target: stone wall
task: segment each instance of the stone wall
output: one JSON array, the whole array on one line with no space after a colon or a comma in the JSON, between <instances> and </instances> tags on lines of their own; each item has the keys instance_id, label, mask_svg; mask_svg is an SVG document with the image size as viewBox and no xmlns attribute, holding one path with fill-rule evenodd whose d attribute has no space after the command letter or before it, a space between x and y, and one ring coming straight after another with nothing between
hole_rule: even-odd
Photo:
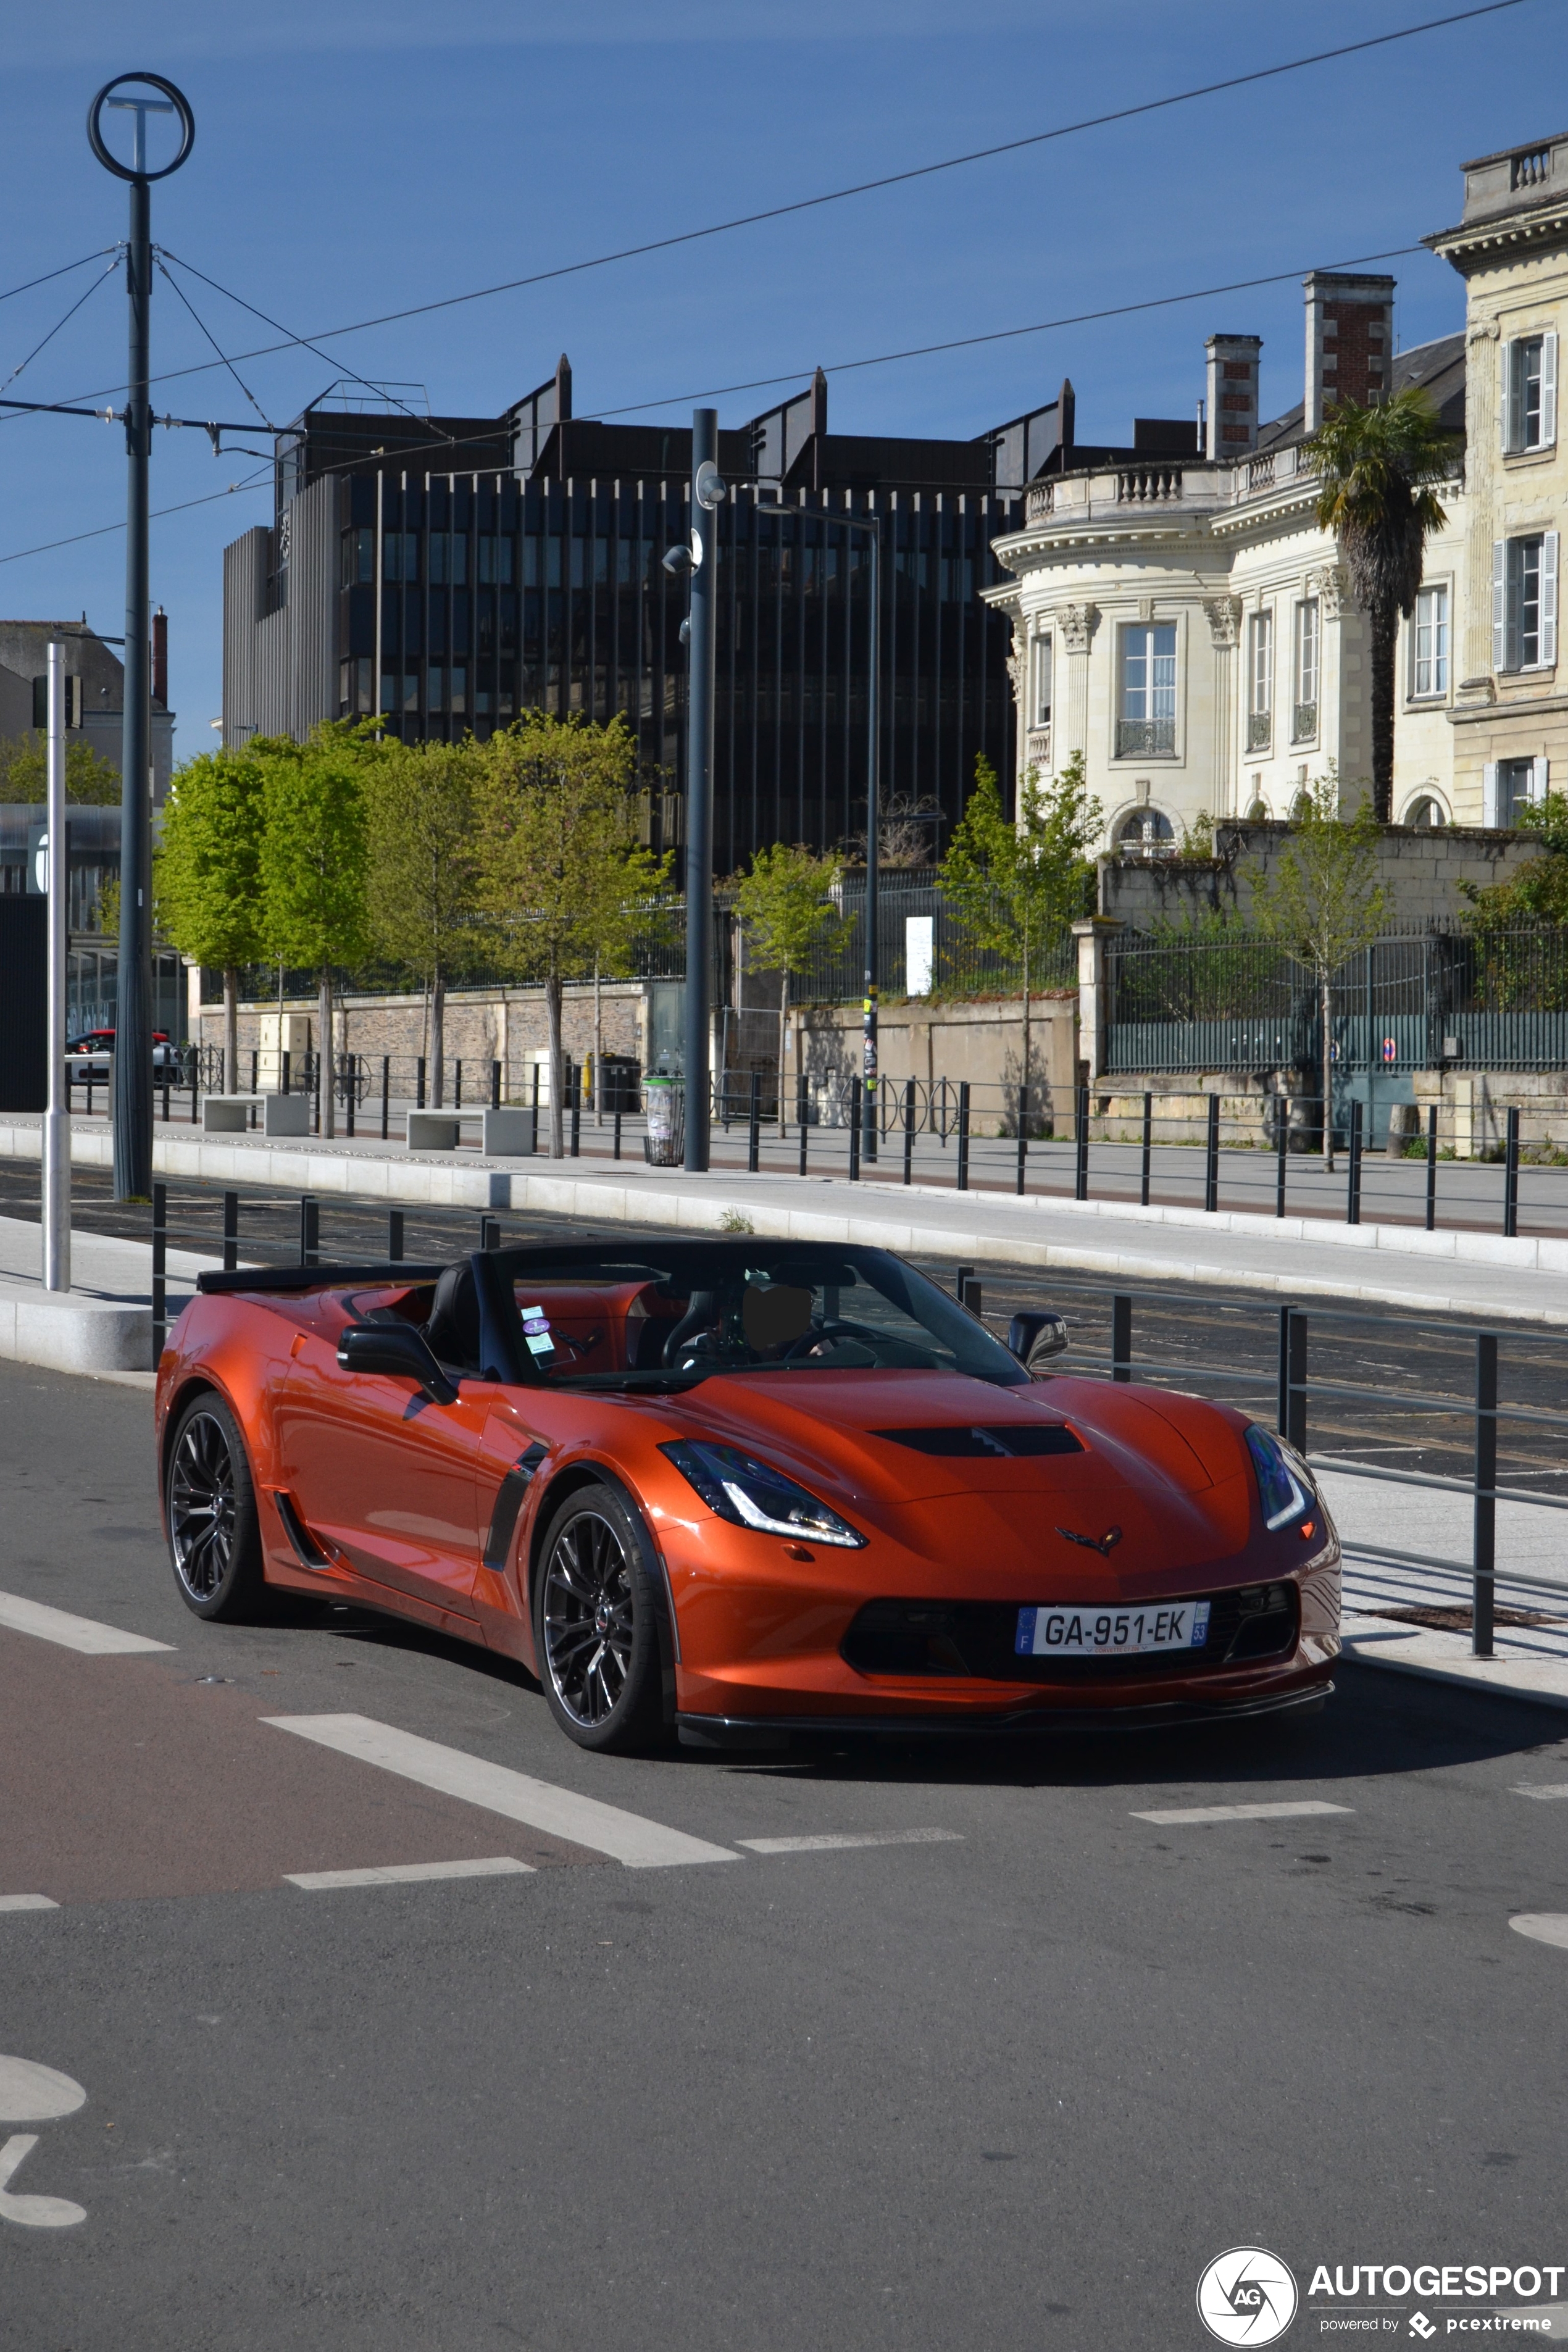
<instances>
[{"instance_id":1,"label":"stone wall","mask_svg":"<svg viewBox=\"0 0 1568 2352\"><path fill-rule=\"evenodd\" d=\"M541 987L451 991L446 1002L445 1050L448 1064L459 1059L487 1073L492 1059L508 1066L502 1090L510 1091L515 1074L542 1055L548 1046L546 1013ZM416 1056L429 1054L428 1005L422 992L390 995L349 994L335 1000L336 1052L362 1055L374 1061L389 1054L406 1074ZM646 992L639 982L604 982L600 997L603 1052L645 1062ZM595 1038L595 992L591 982L566 988L563 1013L563 1045L568 1055L579 1064L593 1054ZM277 1046L277 1000L241 1004L238 1018L242 1076L251 1052ZM284 1000L285 1041L294 1052L314 1049L316 1000L292 997ZM222 1002L203 1004L191 1034L207 1046L223 1046Z\"/></svg>"},{"instance_id":2,"label":"stone wall","mask_svg":"<svg viewBox=\"0 0 1568 2352\"><path fill-rule=\"evenodd\" d=\"M975 1001L893 1000L879 1008L879 1055L881 1084L900 1095L911 1076L924 1092L945 1078L952 1089L966 1079L972 1086L972 1129L976 1135L1014 1131L1015 1095L1022 1076L1023 1024L1021 997ZM822 1118L837 1117L843 1083L861 1071L862 1017L858 1006L813 1006L793 1019L786 1066L786 1097L793 1107L803 1056L809 1090ZM1060 1132L1070 1125L1078 1066L1077 992L1038 995L1031 1001L1030 1066L1036 1125Z\"/></svg>"},{"instance_id":3,"label":"stone wall","mask_svg":"<svg viewBox=\"0 0 1568 2352\"><path fill-rule=\"evenodd\" d=\"M1294 830L1287 824L1224 823L1215 835L1225 854L1209 860L1143 860L1105 856L1099 861L1099 910L1141 931L1218 912L1250 917L1255 882L1268 876ZM1452 921L1468 908L1460 885L1488 886L1506 880L1542 851L1540 837L1531 834L1454 827L1428 830L1390 826L1384 831L1377 846L1380 877L1390 894L1390 920L1419 929L1431 920Z\"/></svg>"}]
</instances>

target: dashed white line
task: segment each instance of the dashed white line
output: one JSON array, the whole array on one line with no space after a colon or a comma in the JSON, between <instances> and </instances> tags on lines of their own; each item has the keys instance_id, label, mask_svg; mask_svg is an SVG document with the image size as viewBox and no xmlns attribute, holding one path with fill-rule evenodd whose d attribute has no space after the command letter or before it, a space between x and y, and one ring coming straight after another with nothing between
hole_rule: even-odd
<instances>
[{"instance_id":1,"label":"dashed white line","mask_svg":"<svg viewBox=\"0 0 1568 2352\"><path fill-rule=\"evenodd\" d=\"M0 1913L47 1910L60 1907L54 1900L42 1894L22 1894L0 1895Z\"/></svg>"},{"instance_id":2,"label":"dashed white line","mask_svg":"<svg viewBox=\"0 0 1568 2352\"><path fill-rule=\"evenodd\" d=\"M1158 1825L1197 1825L1233 1821L1263 1820L1351 1813L1353 1808L1321 1801L1289 1801L1178 1808L1135 1811L1130 1817Z\"/></svg>"},{"instance_id":3,"label":"dashed white line","mask_svg":"<svg viewBox=\"0 0 1568 2352\"><path fill-rule=\"evenodd\" d=\"M1537 1915L1524 1914L1511 1916L1508 1924L1513 1931L1526 1937L1563 1948L1568 1949L1568 1915Z\"/></svg>"},{"instance_id":4,"label":"dashed white line","mask_svg":"<svg viewBox=\"0 0 1568 2352\"><path fill-rule=\"evenodd\" d=\"M442 1862L284 1874L288 1883L310 1892L396 1884L516 1874L534 1874L534 1866L507 1855Z\"/></svg>"},{"instance_id":5,"label":"dashed white line","mask_svg":"<svg viewBox=\"0 0 1568 2352\"><path fill-rule=\"evenodd\" d=\"M1568 1783L1552 1784L1516 1784L1511 1792L1526 1798L1543 1800L1568 1799Z\"/></svg>"},{"instance_id":6,"label":"dashed white line","mask_svg":"<svg viewBox=\"0 0 1568 2352\"><path fill-rule=\"evenodd\" d=\"M530 1776L355 1714L261 1718L270 1725L571 1843L604 1853L633 1869L722 1862L742 1858L737 1853Z\"/></svg>"},{"instance_id":7,"label":"dashed white line","mask_svg":"<svg viewBox=\"0 0 1568 2352\"><path fill-rule=\"evenodd\" d=\"M735 1842L752 1853L765 1856L945 1842L963 1842L961 1833L937 1827L900 1831L811 1834L777 1838L742 1838Z\"/></svg>"},{"instance_id":8,"label":"dashed white line","mask_svg":"<svg viewBox=\"0 0 1568 2352\"><path fill-rule=\"evenodd\" d=\"M125 1654L170 1651L173 1645L75 1615L21 1596L0 1592L0 1627L27 1634L88 1655Z\"/></svg>"}]
</instances>

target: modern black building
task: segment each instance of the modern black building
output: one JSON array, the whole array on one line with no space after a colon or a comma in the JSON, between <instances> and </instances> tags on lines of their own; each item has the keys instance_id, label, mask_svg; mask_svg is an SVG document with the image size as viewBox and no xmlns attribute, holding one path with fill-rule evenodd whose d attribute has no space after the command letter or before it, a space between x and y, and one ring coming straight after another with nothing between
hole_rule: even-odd
<instances>
[{"instance_id":1,"label":"modern black building","mask_svg":"<svg viewBox=\"0 0 1568 2352\"><path fill-rule=\"evenodd\" d=\"M383 712L407 740L484 735L530 707L602 720L622 711L635 732L648 794L648 838L665 847L678 840L685 748L685 585L663 570L666 549L689 538L689 430L574 417L570 368L563 357L553 377L496 420L315 404L279 446L274 524L251 530L225 551L224 740L239 746L254 732L303 734L321 719ZM777 839L832 847L864 830L870 606L866 535L831 528L832 513L876 515L882 528L882 796L930 805L939 835L959 813L983 751L1005 780L1014 773L1009 625L979 600L998 577L990 541L1023 522L1025 489L1071 442L1071 386L1048 406L966 442L829 434L826 382L819 371L809 388L721 438L721 466L731 492L720 512L715 864L723 873ZM784 520L756 511L773 502L796 509Z\"/></svg>"}]
</instances>

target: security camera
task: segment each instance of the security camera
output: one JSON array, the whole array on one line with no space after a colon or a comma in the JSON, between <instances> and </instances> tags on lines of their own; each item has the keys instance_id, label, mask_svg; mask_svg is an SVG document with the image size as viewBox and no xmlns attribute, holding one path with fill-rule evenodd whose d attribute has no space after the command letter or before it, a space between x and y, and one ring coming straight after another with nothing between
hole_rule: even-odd
<instances>
[{"instance_id":1,"label":"security camera","mask_svg":"<svg viewBox=\"0 0 1568 2352\"><path fill-rule=\"evenodd\" d=\"M668 548L662 559L663 568L673 576L679 577L689 573L693 567L693 559L690 546L684 544L679 544Z\"/></svg>"},{"instance_id":2,"label":"security camera","mask_svg":"<svg viewBox=\"0 0 1568 2352\"><path fill-rule=\"evenodd\" d=\"M705 509L710 511L716 509L727 496L727 488L714 461L705 459L698 467L693 486L697 502Z\"/></svg>"}]
</instances>

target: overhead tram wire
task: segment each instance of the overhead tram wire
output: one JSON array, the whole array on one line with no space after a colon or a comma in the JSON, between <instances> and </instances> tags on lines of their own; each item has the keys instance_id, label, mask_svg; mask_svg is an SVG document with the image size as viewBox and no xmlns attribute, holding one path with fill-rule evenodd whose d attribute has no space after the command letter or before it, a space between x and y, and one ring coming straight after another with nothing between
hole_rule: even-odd
<instances>
[{"instance_id":1,"label":"overhead tram wire","mask_svg":"<svg viewBox=\"0 0 1568 2352\"><path fill-rule=\"evenodd\" d=\"M274 460L268 455L262 470L253 477L230 484L223 490L177 503L161 509L153 509L150 519L158 519L225 499L233 495L269 486ZM127 525L123 520L0 557L1 566L101 536L124 530Z\"/></svg>"},{"instance_id":2,"label":"overhead tram wire","mask_svg":"<svg viewBox=\"0 0 1568 2352\"><path fill-rule=\"evenodd\" d=\"M167 266L167 258L163 248L153 247L154 259L160 273L185 309L199 331L210 345L246 399L255 410L265 430L273 431L263 409L191 302L173 272Z\"/></svg>"},{"instance_id":3,"label":"overhead tram wire","mask_svg":"<svg viewBox=\"0 0 1568 2352\"><path fill-rule=\"evenodd\" d=\"M1479 5L1273 65L1257 68L980 149L878 177L452 296L446 297L234 354L237 363L293 349L313 349L321 342L435 313L728 234L1062 140L1086 131L1107 127L1444 29L1512 10L1527 0L1479 0ZM153 381L165 382L212 370L221 362L209 362L163 373ZM81 398L103 397L108 387Z\"/></svg>"},{"instance_id":4,"label":"overhead tram wire","mask_svg":"<svg viewBox=\"0 0 1568 2352\"><path fill-rule=\"evenodd\" d=\"M100 248L71 264L63 266L0 293L0 302L11 299L25 292L86 266L90 262L102 257L105 253L111 253L118 258L122 251L122 247L118 244L112 247Z\"/></svg>"},{"instance_id":5,"label":"overhead tram wire","mask_svg":"<svg viewBox=\"0 0 1568 2352\"><path fill-rule=\"evenodd\" d=\"M15 382L26 369L60 331L100 288L117 272L121 265L121 254L117 247L108 267L69 307L58 320L2 382L6 386Z\"/></svg>"}]
</instances>

